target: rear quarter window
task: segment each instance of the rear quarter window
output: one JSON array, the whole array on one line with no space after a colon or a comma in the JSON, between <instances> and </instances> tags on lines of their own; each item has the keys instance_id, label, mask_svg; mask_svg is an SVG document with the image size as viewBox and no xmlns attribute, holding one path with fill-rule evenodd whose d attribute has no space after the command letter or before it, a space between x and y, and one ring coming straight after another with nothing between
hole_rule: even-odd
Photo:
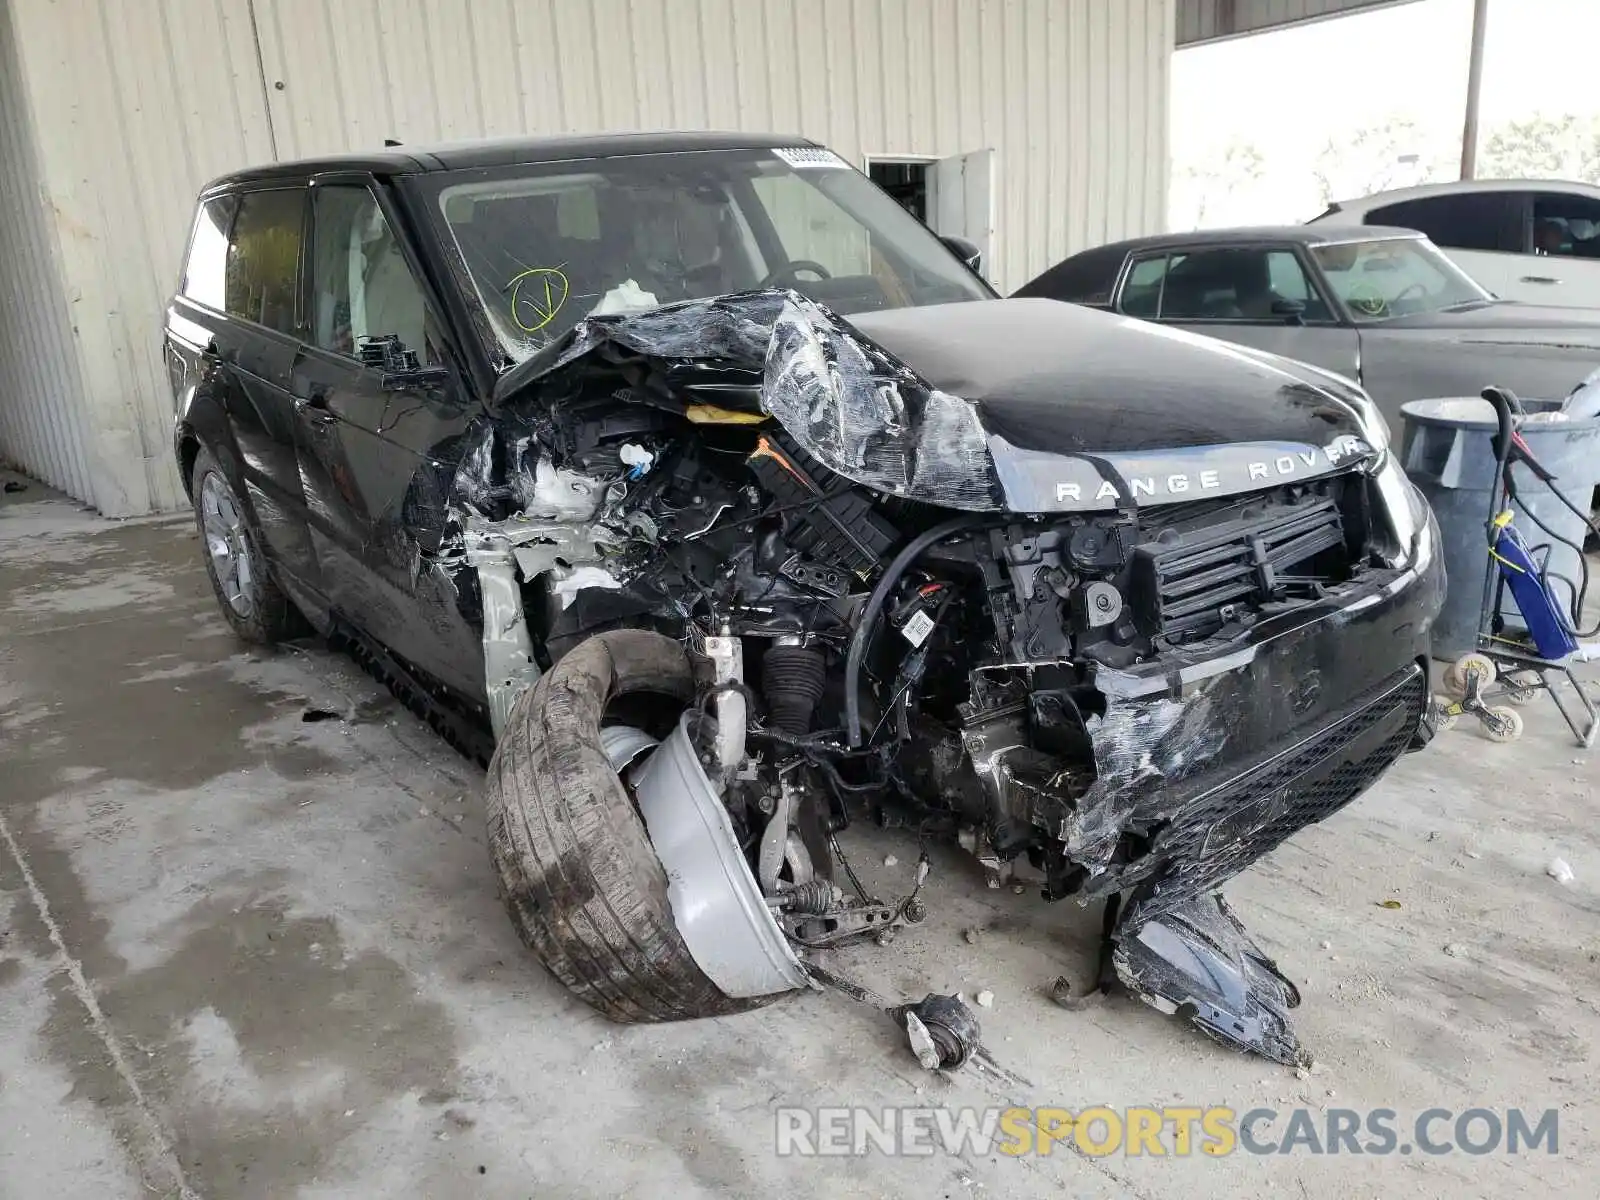
<instances>
[{"instance_id":1,"label":"rear quarter window","mask_svg":"<svg viewBox=\"0 0 1600 1200\"><path fill-rule=\"evenodd\" d=\"M1498 192L1473 192L1400 202L1368 210L1364 224L1414 229L1423 233L1438 246L1468 250L1518 252L1523 248L1513 238L1506 218L1506 197Z\"/></svg>"},{"instance_id":2,"label":"rear quarter window","mask_svg":"<svg viewBox=\"0 0 1600 1200\"><path fill-rule=\"evenodd\" d=\"M228 195L213 198L202 203L197 212L180 286L181 294L198 303L219 310L225 308L225 282L228 252L228 241L237 202L237 196Z\"/></svg>"}]
</instances>

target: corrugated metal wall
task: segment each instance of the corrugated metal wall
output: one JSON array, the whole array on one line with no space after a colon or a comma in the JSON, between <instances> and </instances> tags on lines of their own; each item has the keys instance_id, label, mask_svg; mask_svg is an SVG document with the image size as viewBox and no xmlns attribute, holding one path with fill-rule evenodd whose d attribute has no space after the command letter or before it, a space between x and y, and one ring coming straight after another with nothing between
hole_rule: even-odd
<instances>
[{"instance_id":1,"label":"corrugated metal wall","mask_svg":"<svg viewBox=\"0 0 1600 1200\"><path fill-rule=\"evenodd\" d=\"M1075 249L1161 227L1165 209L1168 62L1173 43L1174 0L167 0L0 0L11 9L42 187L32 223L15 236L46 247L62 272L77 334L70 357L47 345L0 399L0 449L113 514L172 507L183 500L170 460L170 400L157 346L162 309L175 277L194 193L207 178L246 163L380 145L385 136L412 142L502 134L669 127L787 130L825 141L859 165L867 154L941 156L990 147L998 151L998 252L988 271L1005 288ZM10 433L75 390L82 396L79 442L94 477L86 483ZM0 286L32 287L0 262Z\"/></svg>"},{"instance_id":2,"label":"corrugated metal wall","mask_svg":"<svg viewBox=\"0 0 1600 1200\"><path fill-rule=\"evenodd\" d=\"M710 128L791 131L826 142L859 166L866 155L949 155L988 147L998 150L998 258L989 271L1001 286L1017 285L1072 250L1162 226L1165 198L1168 59L1172 48L1172 0L442 0L356 4L328 0L256 0L279 154L292 158L397 138L407 141L622 128Z\"/></svg>"},{"instance_id":3,"label":"corrugated metal wall","mask_svg":"<svg viewBox=\"0 0 1600 1200\"><path fill-rule=\"evenodd\" d=\"M160 352L161 311L173 287L198 185L216 173L272 155L248 0L140 0L7 0L35 130L34 145L43 182L42 207L70 306L76 367L63 369L44 358L23 364L17 392L0 399L4 407L47 410L55 404L46 375L59 371L79 393L83 418L80 443L93 477L67 489L113 516L178 507L184 502L171 451L172 400ZM13 450L29 468L46 475L44 464Z\"/></svg>"},{"instance_id":4,"label":"corrugated metal wall","mask_svg":"<svg viewBox=\"0 0 1600 1200\"><path fill-rule=\"evenodd\" d=\"M0 3L0 452L60 489L83 498L93 497L92 472L86 456L81 386L69 312L45 196L26 90L23 86L17 40L9 11Z\"/></svg>"}]
</instances>

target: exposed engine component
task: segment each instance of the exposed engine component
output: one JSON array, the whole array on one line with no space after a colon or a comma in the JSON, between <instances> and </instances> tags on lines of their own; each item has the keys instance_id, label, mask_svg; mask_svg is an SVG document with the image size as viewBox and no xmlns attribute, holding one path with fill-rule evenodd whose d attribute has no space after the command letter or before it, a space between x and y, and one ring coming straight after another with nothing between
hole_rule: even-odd
<instances>
[{"instance_id":1,"label":"exposed engine component","mask_svg":"<svg viewBox=\"0 0 1600 1200\"><path fill-rule=\"evenodd\" d=\"M622 625L653 630L688 650L698 685L693 714L631 776L650 783L648 821L682 835L677 807L726 814L723 855L681 858L703 874L741 858L758 904L726 902L748 950L734 952L694 916L684 938L714 981L736 980L744 997L795 984L797 960L851 938L887 940L923 918L924 854L910 894L885 900L867 890L838 851L837 831L864 815L956 841L974 853L991 885L1022 883L1046 896L1117 897L1105 961L1158 1007L1201 1006L1208 1031L1242 1022L1241 1043L1287 1062L1298 1054L1284 1014L1292 995L1225 910L1215 914L1198 899L1295 832L1352 801L1417 736L1427 696L1411 623L1380 620L1381 607L1421 578L1372 473L1381 464L1353 436L1289 453L1271 442L1272 465L1187 455L1169 490L1200 493L1182 503L1138 505L1149 457L1027 455L995 437L985 450L965 408L813 305L783 304L764 351L717 366L650 350L644 327L666 312L580 329L556 368L561 410L531 404L502 414L467 462L520 461L529 481L509 504L465 514L467 561L477 569L492 710L502 722L518 687L592 634ZM901 1020L926 1061L959 1066L976 1042L975 1022L952 998L930 996ZM1209 990L1188 977L1207 934L1230 938L1216 960L1244 983ZM1052 461L1100 472L1106 504L1079 504L1093 483L1030 483ZM680 877L681 838L663 855L675 902L710 904ZM746 345L754 319L722 300L724 349ZM1020 511L999 502L1012 493L1063 498ZM1349 621L1370 620L1373 644L1352 652ZM528 611L545 614L543 639L518 640ZM675 775L649 767L670 751Z\"/></svg>"},{"instance_id":2,"label":"exposed engine component","mask_svg":"<svg viewBox=\"0 0 1600 1200\"><path fill-rule=\"evenodd\" d=\"M981 1043L981 1031L975 1015L957 996L929 994L922 1001L900 1007L893 1013L905 1029L914 1052L925 1069L957 1070L970 1059Z\"/></svg>"},{"instance_id":3,"label":"exposed engine component","mask_svg":"<svg viewBox=\"0 0 1600 1200\"><path fill-rule=\"evenodd\" d=\"M812 727L813 713L825 690L827 665L825 655L820 649L786 638L775 643L766 650L762 662L762 692L767 704L772 725L784 733L797 738L809 733Z\"/></svg>"}]
</instances>

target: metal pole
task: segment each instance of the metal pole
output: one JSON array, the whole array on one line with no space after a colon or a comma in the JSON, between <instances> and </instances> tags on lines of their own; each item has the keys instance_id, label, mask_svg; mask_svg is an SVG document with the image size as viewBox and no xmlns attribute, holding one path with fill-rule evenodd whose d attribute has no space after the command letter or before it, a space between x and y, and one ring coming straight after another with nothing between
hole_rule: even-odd
<instances>
[{"instance_id":1,"label":"metal pole","mask_svg":"<svg viewBox=\"0 0 1600 1200\"><path fill-rule=\"evenodd\" d=\"M1460 176L1462 180L1472 179L1475 173L1478 136L1479 109L1488 0L1474 0L1473 20L1466 101L1462 140Z\"/></svg>"}]
</instances>

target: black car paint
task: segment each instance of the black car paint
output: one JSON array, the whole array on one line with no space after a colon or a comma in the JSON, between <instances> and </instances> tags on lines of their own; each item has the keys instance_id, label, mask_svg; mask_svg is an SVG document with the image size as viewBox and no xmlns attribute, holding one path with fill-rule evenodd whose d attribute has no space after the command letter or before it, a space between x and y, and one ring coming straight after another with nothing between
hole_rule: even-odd
<instances>
[{"instance_id":1,"label":"black car paint","mask_svg":"<svg viewBox=\"0 0 1600 1200\"><path fill-rule=\"evenodd\" d=\"M1245 442L1294 442L1321 445L1338 436L1361 433L1356 412L1327 390L1326 381L1285 362L1269 362L1216 342L1138 321L1034 299L1009 299L982 304L940 305L856 315L850 322L937 387L977 404L985 429L1018 447L1051 453L1164 451Z\"/></svg>"},{"instance_id":2,"label":"black car paint","mask_svg":"<svg viewBox=\"0 0 1600 1200\"><path fill-rule=\"evenodd\" d=\"M481 620L471 573L445 542L447 522L462 500L505 502L506 443L499 434L551 365L532 362L503 374L491 359L428 227L409 206L406 174L421 158L323 163L301 180L358 178L380 195L443 328L447 370L442 385L384 387L379 372L176 297L169 312L167 350L178 408L174 448L185 465L201 441L213 449L245 502L247 517L291 595L321 626L354 625L466 711L481 711L484 700ZM1320 445L1361 432L1358 410L1320 375L1118 317L1021 302L989 301L861 316L853 324L883 371L904 362L907 382L971 400L986 433L1049 455L1173 451L1175 464L1193 465L1192 451L1225 450L1240 440ZM1066 836L1098 870L1099 888L1139 884L1149 915L1161 880L1122 876L1111 861L1113 824L1168 824L1209 780L1228 780L1241 760L1260 759L1319 721L1341 719L1351 697L1422 660L1439 584L1437 566L1369 577L1326 599L1267 619L1241 636L1153 662L1102 671L1105 710L1092 716L1104 805ZM219 190L293 182L293 167L273 167L221 184ZM999 513L991 520L1029 520L1027 513ZM592 353L573 344L551 352Z\"/></svg>"}]
</instances>

